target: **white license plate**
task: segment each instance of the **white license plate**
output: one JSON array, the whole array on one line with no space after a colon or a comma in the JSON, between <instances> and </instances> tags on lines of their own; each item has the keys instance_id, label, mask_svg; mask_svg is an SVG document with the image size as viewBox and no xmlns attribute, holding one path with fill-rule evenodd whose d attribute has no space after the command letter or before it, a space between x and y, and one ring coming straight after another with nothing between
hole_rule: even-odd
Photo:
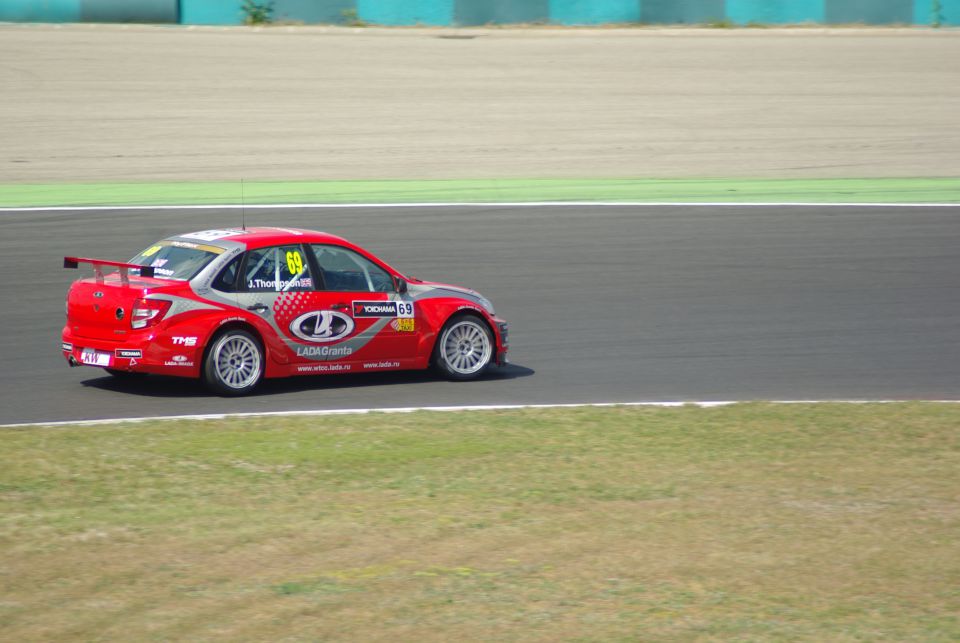
<instances>
[{"instance_id":1,"label":"white license plate","mask_svg":"<svg viewBox=\"0 0 960 643\"><path fill-rule=\"evenodd\" d=\"M91 348L86 348L81 351L80 360L81 362L88 365L106 367L110 365L112 355L108 352L98 351Z\"/></svg>"}]
</instances>

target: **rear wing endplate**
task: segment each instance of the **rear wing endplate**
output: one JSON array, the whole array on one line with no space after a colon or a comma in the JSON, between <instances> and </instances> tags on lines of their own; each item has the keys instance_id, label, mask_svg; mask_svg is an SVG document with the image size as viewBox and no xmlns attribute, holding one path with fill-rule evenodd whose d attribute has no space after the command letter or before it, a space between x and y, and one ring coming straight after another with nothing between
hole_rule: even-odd
<instances>
[{"instance_id":1,"label":"rear wing endplate","mask_svg":"<svg viewBox=\"0 0 960 643\"><path fill-rule=\"evenodd\" d=\"M129 286L129 269L135 269L140 271L140 276L150 278L155 277L155 268L133 264L89 258L71 257L64 257L63 263L63 267L67 269L77 269L80 263L87 263L93 265L96 278L98 283L103 283L104 279L103 267L116 268L120 273L122 285Z\"/></svg>"}]
</instances>

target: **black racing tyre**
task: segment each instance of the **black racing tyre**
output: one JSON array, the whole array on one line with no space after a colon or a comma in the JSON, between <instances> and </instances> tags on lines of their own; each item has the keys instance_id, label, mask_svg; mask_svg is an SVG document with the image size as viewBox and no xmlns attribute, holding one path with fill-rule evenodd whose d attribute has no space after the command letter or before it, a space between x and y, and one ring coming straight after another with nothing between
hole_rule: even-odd
<instances>
[{"instance_id":1,"label":"black racing tyre","mask_svg":"<svg viewBox=\"0 0 960 643\"><path fill-rule=\"evenodd\" d=\"M257 338L247 331L238 329L230 329L216 336L210 344L205 357L202 371L204 382L210 390L218 394L228 396L239 396L248 394L257 386L264 372L264 357L262 348Z\"/></svg>"},{"instance_id":2,"label":"black racing tyre","mask_svg":"<svg viewBox=\"0 0 960 643\"><path fill-rule=\"evenodd\" d=\"M433 360L435 368L444 376L452 380L463 381L477 378L487 369L493 360L495 348L493 336L487 324L475 315L461 315L449 320L442 329L435 346Z\"/></svg>"}]
</instances>

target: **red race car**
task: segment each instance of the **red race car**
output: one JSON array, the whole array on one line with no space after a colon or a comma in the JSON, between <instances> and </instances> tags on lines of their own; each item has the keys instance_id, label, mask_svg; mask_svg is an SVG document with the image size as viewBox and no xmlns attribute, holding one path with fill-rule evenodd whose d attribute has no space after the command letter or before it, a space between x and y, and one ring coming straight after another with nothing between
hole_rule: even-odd
<instances>
[{"instance_id":1,"label":"red race car","mask_svg":"<svg viewBox=\"0 0 960 643\"><path fill-rule=\"evenodd\" d=\"M97 366L116 376L147 373L200 378L214 391L228 396L250 393L263 377L416 369L432 366L454 381L476 378L492 364L506 364L508 324L496 316L491 303L476 291L407 277L370 253L341 238L326 233L286 228L254 228L201 231L170 237L151 245L127 263L65 256L64 268L77 268L80 263L92 264L96 277L74 281L67 296L62 351L70 366Z\"/></svg>"}]
</instances>

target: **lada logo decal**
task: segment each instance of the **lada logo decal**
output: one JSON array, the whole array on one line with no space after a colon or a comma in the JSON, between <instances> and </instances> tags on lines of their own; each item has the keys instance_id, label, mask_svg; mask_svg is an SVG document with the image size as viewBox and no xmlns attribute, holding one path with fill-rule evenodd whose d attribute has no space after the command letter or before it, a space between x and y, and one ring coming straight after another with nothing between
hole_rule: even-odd
<instances>
[{"instance_id":1,"label":"lada logo decal","mask_svg":"<svg viewBox=\"0 0 960 643\"><path fill-rule=\"evenodd\" d=\"M294 319L289 326L291 332L297 337L303 340L314 343L327 343L336 341L349 335L354 330L354 323L351 317L339 312L327 310L307 312Z\"/></svg>"}]
</instances>

